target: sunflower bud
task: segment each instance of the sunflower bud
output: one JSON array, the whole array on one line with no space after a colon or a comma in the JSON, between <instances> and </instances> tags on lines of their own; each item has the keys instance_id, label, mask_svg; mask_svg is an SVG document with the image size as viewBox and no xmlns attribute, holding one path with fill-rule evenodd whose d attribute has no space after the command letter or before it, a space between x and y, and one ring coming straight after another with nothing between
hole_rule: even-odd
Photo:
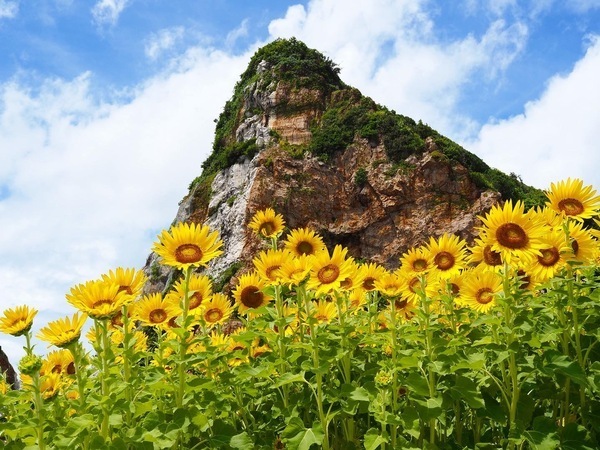
<instances>
[{"instance_id":1,"label":"sunflower bud","mask_svg":"<svg viewBox=\"0 0 600 450\"><path fill-rule=\"evenodd\" d=\"M31 376L34 374L39 372L42 366L43 361L39 356L35 355L27 355L20 360L18 368L21 373L27 375Z\"/></svg>"}]
</instances>

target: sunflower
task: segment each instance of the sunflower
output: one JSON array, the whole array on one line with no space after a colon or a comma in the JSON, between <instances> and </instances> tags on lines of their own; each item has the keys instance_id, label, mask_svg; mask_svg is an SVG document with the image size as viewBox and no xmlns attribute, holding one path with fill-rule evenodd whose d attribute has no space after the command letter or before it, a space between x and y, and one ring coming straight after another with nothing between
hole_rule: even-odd
<instances>
[{"instance_id":1,"label":"sunflower","mask_svg":"<svg viewBox=\"0 0 600 450\"><path fill-rule=\"evenodd\" d=\"M0 330L1 332L15 336L20 336L28 332L31 328L34 318L38 311L26 305L18 306L14 308L6 309L3 313L3 317L0 317Z\"/></svg>"},{"instance_id":2,"label":"sunflower","mask_svg":"<svg viewBox=\"0 0 600 450\"><path fill-rule=\"evenodd\" d=\"M556 211L548 206L540 207L539 206L535 208L535 215L543 222L552 229L560 228L562 224L562 218L560 214Z\"/></svg>"},{"instance_id":3,"label":"sunflower","mask_svg":"<svg viewBox=\"0 0 600 450\"><path fill-rule=\"evenodd\" d=\"M260 338L255 338L252 343L250 349L250 356L253 358L257 358L265 354L266 353L273 351L272 350L267 343L263 342Z\"/></svg>"},{"instance_id":4,"label":"sunflower","mask_svg":"<svg viewBox=\"0 0 600 450\"><path fill-rule=\"evenodd\" d=\"M397 272L385 272L380 278L375 281L375 288L381 293L387 296L391 297L395 297L400 295L405 286L406 279L401 278Z\"/></svg>"},{"instance_id":5,"label":"sunflower","mask_svg":"<svg viewBox=\"0 0 600 450\"><path fill-rule=\"evenodd\" d=\"M463 305L463 296L464 280L471 269L464 269L463 271L453 274L449 277L445 279L440 282L440 292L443 294L449 295L453 298L454 302L458 305Z\"/></svg>"},{"instance_id":6,"label":"sunflower","mask_svg":"<svg viewBox=\"0 0 600 450\"><path fill-rule=\"evenodd\" d=\"M568 221L568 227L569 241L570 247L566 256L567 260L576 261L586 265L594 262L598 254L598 242L594 240L589 229L584 228L583 224L580 222Z\"/></svg>"},{"instance_id":7,"label":"sunflower","mask_svg":"<svg viewBox=\"0 0 600 450\"><path fill-rule=\"evenodd\" d=\"M277 237L279 235L283 232L285 226L283 216L276 214L272 208L266 208L265 210L257 211L251 220L248 226L257 234L267 238Z\"/></svg>"},{"instance_id":8,"label":"sunflower","mask_svg":"<svg viewBox=\"0 0 600 450\"><path fill-rule=\"evenodd\" d=\"M188 311L194 313L212 294L212 282L208 276L204 275L197 275L195 274L190 277L188 287ZM185 280L181 279L174 284L173 288L166 296L169 300L176 304L183 305L183 301L185 293Z\"/></svg>"},{"instance_id":9,"label":"sunflower","mask_svg":"<svg viewBox=\"0 0 600 450\"><path fill-rule=\"evenodd\" d=\"M533 209L525 214L523 202L519 201L513 206L512 201L508 200L503 206L495 205L485 217L480 217L485 227L484 235L487 240L486 244L491 244L491 249L501 254L503 260L510 264L517 260L525 262L540 254L539 250L542 246L541 239L544 234L548 232L548 227L534 215Z\"/></svg>"},{"instance_id":10,"label":"sunflower","mask_svg":"<svg viewBox=\"0 0 600 450\"><path fill-rule=\"evenodd\" d=\"M437 286L433 281L432 277L427 273L416 274L413 270L401 268L395 271L401 281L401 296L408 301L414 304L419 304L423 296L431 299L437 292Z\"/></svg>"},{"instance_id":11,"label":"sunflower","mask_svg":"<svg viewBox=\"0 0 600 450\"><path fill-rule=\"evenodd\" d=\"M280 269L286 260L292 259L293 254L286 250L278 250L269 249L269 250L260 252L253 260L253 264L259 276L269 284L280 284L282 281Z\"/></svg>"},{"instance_id":12,"label":"sunflower","mask_svg":"<svg viewBox=\"0 0 600 450\"><path fill-rule=\"evenodd\" d=\"M147 278L143 271L132 268L126 268L118 267L115 271L111 270L106 274L102 274L102 280L111 283L119 285L119 290L124 291L129 295L136 296L140 294L147 280Z\"/></svg>"},{"instance_id":13,"label":"sunflower","mask_svg":"<svg viewBox=\"0 0 600 450\"><path fill-rule=\"evenodd\" d=\"M565 217L571 217L578 220L582 220L590 218L598 214L600 207L600 198L592 186L584 186L582 179L573 179L569 178L557 183L551 183L550 189L547 193L548 201L546 205Z\"/></svg>"},{"instance_id":14,"label":"sunflower","mask_svg":"<svg viewBox=\"0 0 600 450\"><path fill-rule=\"evenodd\" d=\"M542 238L543 247L539 250L541 254L531 261L531 263L525 267L525 270L541 282L543 282L553 277L564 267L566 263L564 255L569 252L569 248L566 244L565 233L560 229L555 229Z\"/></svg>"},{"instance_id":15,"label":"sunflower","mask_svg":"<svg viewBox=\"0 0 600 450\"><path fill-rule=\"evenodd\" d=\"M411 272L416 275L419 274L424 273L431 269L433 265L433 259L427 248L422 246L417 248L411 248L400 257L401 268L406 272Z\"/></svg>"},{"instance_id":16,"label":"sunflower","mask_svg":"<svg viewBox=\"0 0 600 450\"><path fill-rule=\"evenodd\" d=\"M306 288L316 290L316 296L321 295L340 288L341 282L347 278L351 273L351 261L346 259L347 249L342 247L341 245L337 245L334 249L333 253L330 257L328 250L324 250L312 256L310 277Z\"/></svg>"},{"instance_id":17,"label":"sunflower","mask_svg":"<svg viewBox=\"0 0 600 450\"><path fill-rule=\"evenodd\" d=\"M284 247L295 255L298 256L310 256L326 248L321 237L314 231L308 228L299 228L291 231L284 242Z\"/></svg>"},{"instance_id":18,"label":"sunflower","mask_svg":"<svg viewBox=\"0 0 600 450\"><path fill-rule=\"evenodd\" d=\"M210 325L224 324L227 321L233 312L233 308L227 296L221 293L215 293L208 301L203 304L202 309L202 316L205 322Z\"/></svg>"},{"instance_id":19,"label":"sunflower","mask_svg":"<svg viewBox=\"0 0 600 450\"><path fill-rule=\"evenodd\" d=\"M241 276L236 287L233 292L236 303L238 306L238 312L242 314L246 313L250 310L255 310L267 304L273 297L262 290L266 287L265 282L260 278L256 272L251 272Z\"/></svg>"},{"instance_id":20,"label":"sunflower","mask_svg":"<svg viewBox=\"0 0 600 450\"><path fill-rule=\"evenodd\" d=\"M368 293L361 289L353 289L348 295L348 306L349 310L356 314L363 310L367 303Z\"/></svg>"},{"instance_id":21,"label":"sunflower","mask_svg":"<svg viewBox=\"0 0 600 450\"><path fill-rule=\"evenodd\" d=\"M218 231L211 231L207 225L192 224L186 223L179 223L171 227L169 231L164 230L158 237L159 241L154 243L153 251L161 257L163 264L186 270L190 267L206 266L208 262L223 253L221 249L223 243L219 238Z\"/></svg>"},{"instance_id":22,"label":"sunflower","mask_svg":"<svg viewBox=\"0 0 600 450\"><path fill-rule=\"evenodd\" d=\"M73 354L68 349L60 349L60 350L49 352L43 362L41 372L42 374L55 373L70 375L75 375L75 366Z\"/></svg>"},{"instance_id":23,"label":"sunflower","mask_svg":"<svg viewBox=\"0 0 600 450\"><path fill-rule=\"evenodd\" d=\"M66 295L67 301L81 311L93 318L98 320L109 319L121 312L121 307L127 302L131 301L132 297L122 290L120 290L120 285L100 280L90 281L71 288L70 293Z\"/></svg>"},{"instance_id":24,"label":"sunflower","mask_svg":"<svg viewBox=\"0 0 600 450\"><path fill-rule=\"evenodd\" d=\"M495 304L495 297L502 291L502 277L494 271L480 270L472 270L464 280L464 286L462 290L462 304L482 313L489 311Z\"/></svg>"},{"instance_id":25,"label":"sunflower","mask_svg":"<svg viewBox=\"0 0 600 450\"><path fill-rule=\"evenodd\" d=\"M433 264L432 269L440 276L447 278L457 273L465 267L466 263L466 242L455 235L446 233L437 239L431 237L428 246L429 253L433 260Z\"/></svg>"},{"instance_id":26,"label":"sunflower","mask_svg":"<svg viewBox=\"0 0 600 450\"><path fill-rule=\"evenodd\" d=\"M88 316L77 311L71 318L67 317L50 322L46 326L41 329L37 335L39 339L60 348L67 348L73 343L79 340L83 326Z\"/></svg>"},{"instance_id":27,"label":"sunflower","mask_svg":"<svg viewBox=\"0 0 600 450\"><path fill-rule=\"evenodd\" d=\"M51 372L40 377L40 391L44 400L48 400L52 398L57 395L63 385L64 384L60 373L55 373ZM26 388L33 388L33 379L30 375L21 374L21 379L22 385Z\"/></svg>"},{"instance_id":28,"label":"sunflower","mask_svg":"<svg viewBox=\"0 0 600 450\"><path fill-rule=\"evenodd\" d=\"M177 316L182 312L177 303L167 298L163 299L161 293L153 293L145 296L136 303L135 314L134 318L146 326L154 326L163 329L167 328L169 319L174 316Z\"/></svg>"},{"instance_id":29,"label":"sunflower","mask_svg":"<svg viewBox=\"0 0 600 450\"><path fill-rule=\"evenodd\" d=\"M347 292L352 292L355 290L363 290L363 281L366 274L366 271L359 266L352 257L348 257L347 260L349 264L350 268L350 272L348 276L341 281L340 286L340 290Z\"/></svg>"},{"instance_id":30,"label":"sunflower","mask_svg":"<svg viewBox=\"0 0 600 450\"><path fill-rule=\"evenodd\" d=\"M320 299L318 302L312 301L312 316L316 319L319 324L328 323L337 317L337 309L335 303L328 301L324 299Z\"/></svg>"},{"instance_id":31,"label":"sunflower","mask_svg":"<svg viewBox=\"0 0 600 450\"><path fill-rule=\"evenodd\" d=\"M478 265L483 268L497 270L501 269L503 266L502 254L492 249L492 244L489 243L486 235L482 232L482 238L476 238L472 247L469 249L471 253L467 258L470 264L474 265Z\"/></svg>"},{"instance_id":32,"label":"sunflower","mask_svg":"<svg viewBox=\"0 0 600 450\"><path fill-rule=\"evenodd\" d=\"M279 271L281 278L281 282L288 285L290 287L299 285L305 280L310 271L310 259L306 256L300 256L298 257L291 257L284 260Z\"/></svg>"},{"instance_id":33,"label":"sunflower","mask_svg":"<svg viewBox=\"0 0 600 450\"><path fill-rule=\"evenodd\" d=\"M368 263L360 266L360 270L363 274L362 278L362 282L360 287L366 291L371 291L375 289L375 284L386 272L385 268L375 263Z\"/></svg>"}]
</instances>

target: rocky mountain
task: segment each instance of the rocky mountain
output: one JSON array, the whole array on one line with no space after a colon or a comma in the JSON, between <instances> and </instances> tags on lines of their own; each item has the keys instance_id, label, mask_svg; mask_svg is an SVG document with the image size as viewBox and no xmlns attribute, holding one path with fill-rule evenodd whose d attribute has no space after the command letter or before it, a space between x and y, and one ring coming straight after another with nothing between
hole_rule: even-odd
<instances>
[{"instance_id":1,"label":"rocky mountain","mask_svg":"<svg viewBox=\"0 0 600 450\"><path fill-rule=\"evenodd\" d=\"M237 270L248 264L261 242L247 229L247 223L257 210L272 207L284 216L288 228L308 226L319 231L329 245L343 244L355 258L379 263L389 268L397 268L399 256L410 247L449 231L471 242L478 217L503 198L521 199L529 206L540 203L544 197L540 191L524 185L516 174L507 175L490 167L479 158L424 124L379 105L342 81L335 63L296 39L275 41L258 50L243 73L217 122L212 155L203 163L201 175L191 182L188 194L182 199L175 221L206 223L219 232L224 242L224 255L214 261L207 271L221 284L226 283ZM147 291L161 291L179 275L158 264L156 255L150 254L145 268L150 280Z\"/></svg>"}]
</instances>

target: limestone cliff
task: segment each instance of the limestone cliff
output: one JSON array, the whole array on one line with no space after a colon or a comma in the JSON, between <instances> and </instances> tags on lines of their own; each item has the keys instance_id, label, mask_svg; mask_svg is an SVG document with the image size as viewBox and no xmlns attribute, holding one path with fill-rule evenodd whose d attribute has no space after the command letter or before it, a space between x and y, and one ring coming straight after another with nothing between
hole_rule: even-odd
<instances>
[{"instance_id":1,"label":"limestone cliff","mask_svg":"<svg viewBox=\"0 0 600 450\"><path fill-rule=\"evenodd\" d=\"M397 267L399 256L410 247L448 231L472 241L477 218L502 198L522 199L531 205L541 198L540 192L523 184L516 175L506 175L488 166L477 157L427 126L377 104L340 80L336 64L297 40L276 40L257 52L239 81L217 124L212 155L204 162L202 174L191 183L189 193L181 202L175 221L204 222L219 231L224 242L224 255L213 262L208 270L215 279L230 277L236 268L250 260L261 243L245 227L256 210L271 207L283 215L289 228L308 226L319 231L329 245L344 244L355 258L377 262L389 268ZM172 281L175 274L157 263L156 255L151 254L145 266L151 281L146 288L151 291L161 290Z\"/></svg>"}]
</instances>

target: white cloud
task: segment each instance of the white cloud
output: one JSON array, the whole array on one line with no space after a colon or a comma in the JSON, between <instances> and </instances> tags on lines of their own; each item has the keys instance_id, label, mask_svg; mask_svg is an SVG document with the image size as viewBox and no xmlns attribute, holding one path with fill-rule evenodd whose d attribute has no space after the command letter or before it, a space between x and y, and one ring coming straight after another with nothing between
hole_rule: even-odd
<instances>
[{"instance_id":1,"label":"white cloud","mask_svg":"<svg viewBox=\"0 0 600 450\"><path fill-rule=\"evenodd\" d=\"M98 103L95 99L92 74L84 74L72 80L49 79L33 90L18 79L0 86L0 184L10 187L10 196L0 199L0 283L3 287L2 307L26 304L41 309L34 325L34 332L52 320L69 313L72 309L63 296L71 286L92 279L117 266L142 267L159 230L168 227L189 184L201 171L201 164L211 151L215 119L220 113L250 55L231 56L221 52L202 48L192 48L171 66L173 70L158 75L134 89L129 102ZM13 348L10 337L0 336L0 344L5 350ZM18 361L18 356L12 353L10 361Z\"/></svg>"},{"instance_id":2,"label":"white cloud","mask_svg":"<svg viewBox=\"0 0 600 450\"><path fill-rule=\"evenodd\" d=\"M522 176L525 182L541 188L548 188L550 183L569 177L580 177L588 184L593 184L596 188L600 188L600 175L597 170L600 165L600 152L598 152L600 113L600 91L595 88L600 78L600 38L595 37L583 58L576 64L571 72L563 76L555 76L549 82L545 91L539 99L527 103L523 113L499 122L486 124L481 130L476 140L466 143L467 148L472 149L489 164L506 172L514 172Z\"/></svg>"},{"instance_id":3,"label":"white cloud","mask_svg":"<svg viewBox=\"0 0 600 450\"><path fill-rule=\"evenodd\" d=\"M17 1L4 0L0 0L0 19L6 18L9 19L16 17L18 13L19 5Z\"/></svg>"},{"instance_id":4,"label":"white cloud","mask_svg":"<svg viewBox=\"0 0 600 450\"><path fill-rule=\"evenodd\" d=\"M117 23L119 16L131 0L98 0L91 10L94 22L100 26L106 25L113 26Z\"/></svg>"},{"instance_id":5,"label":"white cloud","mask_svg":"<svg viewBox=\"0 0 600 450\"><path fill-rule=\"evenodd\" d=\"M234 29L227 34L226 41L226 45L229 49L235 44L237 40L248 35L248 19L244 19L241 23L240 26Z\"/></svg>"},{"instance_id":6,"label":"white cloud","mask_svg":"<svg viewBox=\"0 0 600 450\"><path fill-rule=\"evenodd\" d=\"M600 0L567 0L566 5L578 13L585 13L593 9L600 8Z\"/></svg>"},{"instance_id":7,"label":"white cloud","mask_svg":"<svg viewBox=\"0 0 600 450\"><path fill-rule=\"evenodd\" d=\"M178 26L180 27L175 27L164 29L152 34L147 40L145 46L145 55L151 60L155 60L164 53L170 50L182 41L185 31L184 27Z\"/></svg>"}]
</instances>

